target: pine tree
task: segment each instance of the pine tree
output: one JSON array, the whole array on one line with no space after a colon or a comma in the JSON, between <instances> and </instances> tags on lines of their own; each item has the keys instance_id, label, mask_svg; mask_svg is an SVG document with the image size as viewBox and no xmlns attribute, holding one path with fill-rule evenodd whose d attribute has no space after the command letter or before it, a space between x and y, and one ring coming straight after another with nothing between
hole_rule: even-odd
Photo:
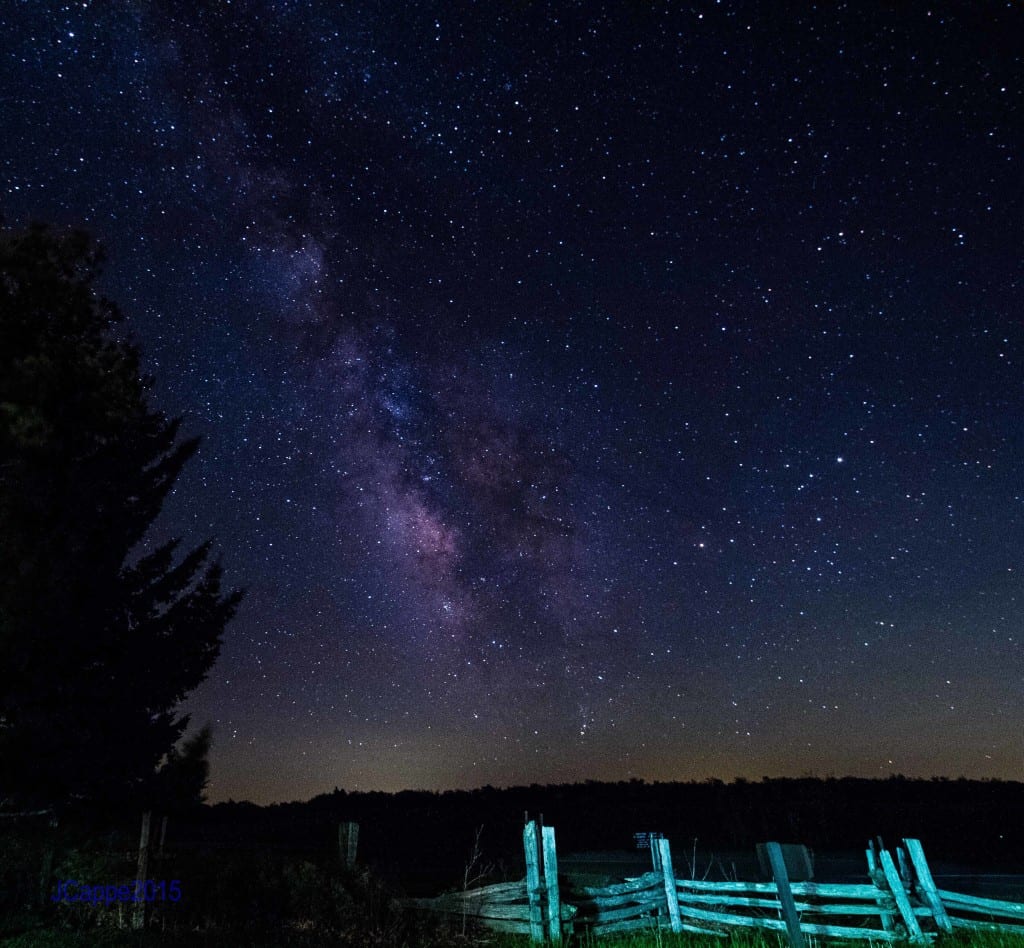
<instances>
[{"instance_id":1,"label":"pine tree","mask_svg":"<svg viewBox=\"0 0 1024 948\"><path fill-rule=\"evenodd\" d=\"M149 407L146 394L153 381L140 375L139 350L116 335L122 314L94 288L103 258L95 244L81 232L60 235L38 225L19 233L0 233L0 801L58 806L78 799L114 801L135 797L149 789L156 767L187 728L188 718L177 711L181 701L204 679L218 654L223 630L237 609L242 593L221 594L221 564L211 560L209 541L179 557L177 539L141 555L141 543L183 467L198 449L198 439L179 440L180 421Z\"/></svg>"},{"instance_id":2,"label":"pine tree","mask_svg":"<svg viewBox=\"0 0 1024 948\"><path fill-rule=\"evenodd\" d=\"M156 810L162 813L181 812L204 802L209 775L208 757L212 742L212 732L210 726L206 725L182 742L180 747L172 748L158 774L152 801Z\"/></svg>"}]
</instances>

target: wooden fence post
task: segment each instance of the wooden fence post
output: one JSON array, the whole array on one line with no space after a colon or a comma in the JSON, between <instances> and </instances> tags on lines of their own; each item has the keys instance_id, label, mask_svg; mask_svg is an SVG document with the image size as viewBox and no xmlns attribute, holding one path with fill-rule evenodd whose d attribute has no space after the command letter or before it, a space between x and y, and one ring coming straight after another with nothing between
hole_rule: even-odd
<instances>
[{"instance_id":1,"label":"wooden fence post","mask_svg":"<svg viewBox=\"0 0 1024 948\"><path fill-rule=\"evenodd\" d=\"M896 853L897 858L896 863L901 878L906 886L911 886L913 879L910 866L907 859L907 854L902 846L897 846Z\"/></svg>"},{"instance_id":2,"label":"wooden fence post","mask_svg":"<svg viewBox=\"0 0 1024 948\"><path fill-rule=\"evenodd\" d=\"M884 876L878 864L874 840L869 840L868 847L865 851L868 869L868 875L877 892L876 899L878 903L880 920L884 931L889 933L893 932L895 925L895 917L890 908L895 907L892 895L888 891L884 881Z\"/></svg>"},{"instance_id":3,"label":"wooden fence post","mask_svg":"<svg viewBox=\"0 0 1024 948\"><path fill-rule=\"evenodd\" d=\"M528 821L524 827L523 834L523 841L526 866L526 881L529 904L529 919L531 940L541 944L544 940L544 930L542 913L539 856L537 840L537 824L533 821Z\"/></svg>"},{"instance_id":4,"label":"wooden fence post","mask_svg":"<svg viewBox=\"0 0 1024 948\"><path fill-rule=\"evenodd\" d=\"M663 834L659 833L650 833L649 842L652 860L652 871L661 872L662 868L660 857L659 841Z\"/></svg>"},{"instance_id":5,"label":"wooden fence post","mask_svg":"<svg viewBox=\"0 0 1024 948\"><path fill-rule=\"evenodd\" d=\"M657 845L667 903L671 929L675 933L682 932L682 925L679 905L677 884L675 879L669 842L666 838L662 837L657 840Z\"/></svg>"},{"instance_id":6,"label":"wooden fence post","mask_svg":"<svg viewBox=\"0 0 1024 948\"><path fill-rule=\"evenodd\" d=\"M145 921L145 898L146 880L148 869L149 842L152 811L147 811L143 814L134 893L138 899L133 908L132 929L143 929Z\"/></svg>"},{"instance_id":7,"label":"wooden fence post","mask_svg":"<svg viewBox=\"0 0 1024 948\"><path fill-rule=\"evenodd\" d=\"M923 851L922 843L916 839L903 839L916 876L917 885L925 902L931 908L937 927L944 932L952 932L952 924L939 895Z\"/></svg>"},{"instance_id":8,"label":"wooden fence post","mask_svg":"<svg viewBox=\"0 0 1024 948\"><path fill-rule=\"evenodd\" d=\"M51 838L46 842L39 882L39 894L38 903L40 907L45 906L49 898L55 858L56 842Z\"/></svg>"},{"instance_id":9,"label":"wooden fence post","mask_svg":"<svg viewBox=\"0 0 1024 948\"><path fill-rule=\"evenodd\" d=\"M923 941L924 937L908 899L901 879L890 854L887 850L880 850L879 858L886 881L894 897L908 934L911 941Z\"/></svg>"},{"instance_id":10,"label":"wooden fence post","mask_svg":"<svg viewBox=\"0 0 1024 948\"><path fill-rule=\"evenodd\" d=\"M542 831L543 855L543 869L547 903L547 920L548 938L552 943L557 944L561 942L561 910L558 877L558 865L555 841L555 831L553 827L543 826Z\"/></svg>"},{"instance_id":11,"label":"wooden fence post","mask_svg":"<svg viewBox=\"0 0 1024 948\"><path fill-rule=\"evenodd\" d=\"M790 885L785 863L780 844L776 842L767 842L766 847L781 906L784 919L792 948L805 948L798 914Z\"/></svg>"},{"instance_id":12,"label":"wooden fence post","mask_svg":"<svg viewBox=\"0 0 1024 948\"><path fill-rule=\"evenodd\" d=\"M342 862L346 869L351 869L355 866L359 831L359 824L355 822L343 822L338 825L338 836L339 854Z\"/></svg>"}]
</instances>

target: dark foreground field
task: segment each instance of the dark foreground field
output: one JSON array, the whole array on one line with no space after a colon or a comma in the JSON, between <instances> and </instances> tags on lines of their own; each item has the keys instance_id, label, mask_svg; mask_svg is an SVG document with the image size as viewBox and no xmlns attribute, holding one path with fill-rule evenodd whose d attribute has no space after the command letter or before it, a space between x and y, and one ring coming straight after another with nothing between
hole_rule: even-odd
<instances>
[{"instance_id":1,"label":"dark foreground field","mask_svg":"<svg viewBox=\"0 0 1024 948\"><path fill-rule=\"evenodd\" d=\"M56 910L20 913L0 920L0 948L231 948L356 948L525 948L529 940L513 936L499 936L403 907L404 890L364 868L348 873L329 863L317 863L286 856L241 857L210 853L193 863L175 859L175 870L184 874L193 897L179 904L153 907L146 932L128 931L128 912L116 908L91 909L62 906ZM781 948L785 943L770 935L716 939L653 933L619 938L595 938L579 933L568 940L565 948ZM585 884L605 884L650 870L649 855L635 850L564 854L559 867L564 880ZM978 867L938 861L933 867L940 888L1024 902L1024 876L977 873ZM694 849L688 854L680 849L676 856L676 876L712 879L758 879L758 865L753 852L743 850L706 853ZM815 854L816 881L847 882L865 881L865 857L854 852ZM936 948L1024 948L1024 937L998 934L975 938L942 938ZM512 867L511 877L522 877L517 867Z\"/></svg>"},{"instance_id":2,"label":"dark foreground field","mask_svg":"<svg viewBox=\"0 0 1024 948\"><path fill-rule=\"evenodd\" d=\"M641 874L651 867L648 852L632 849L634 833L658 831L671 840L675 875L715 881L759 879L754 844L770 840L806 844L815 854L815 880L837 882L866 881L865 845L880 833L891 849L903 836L921 839L939 888L1024 903L1024 784L1008 782L832 779L805 778L684 784L600 783L433 793L331 793L307 802L261 807L246 803L220 804L170 816L165 846L151 857L148 878L181 881L182 901L152 907L144 934L130 933L126 909L47 904L42 894L63 878L104 884L135 877L140 814L133 812L66 814L59 820L11 820L0 836L0 948L137 945L366 946L421 948L449 945L513 945L517 941L467 933L401 907L403 898L433 896L462 889L467 878L477 885L524 878L523 815L528 811L556 829L561 874L596 884ZM349 871L339 850L339 828L347 822L359 823L357 862ZM699 946L693 939L671 940L662 935L660 941L619 943ZM1024 940L985 942L985 948L1024 947Z\"/></svg>"},{"instance_id":3,"label":"dark foreground field","mask_svg":"<svg viewBox=\"0 0 1024 948\"><path fill-rule=\"evenodd\" d=\"M197 933L164 934L156 932L137 934L118 932L86 935L79 933L37 931L20 937L0 940L0 948L342 948L346 946L376 948L529 948L530 940L521 936L479 934L464 936L457 932L439 933L436 940L382 940L378 933L367 932L361 940L340 941L332 936L295 932L236 935ZM725 939L714 939L688 934L653 933L598 939L587 936L573 936L564 944L564 948L787 948L785 941L769 936L741 936ZM1024 948L1024 935L992 934L966 936L946 936L932 943L935 948ZM868 943L842 942L843 948L867 948Z\"/></svg>"}]
</instances>

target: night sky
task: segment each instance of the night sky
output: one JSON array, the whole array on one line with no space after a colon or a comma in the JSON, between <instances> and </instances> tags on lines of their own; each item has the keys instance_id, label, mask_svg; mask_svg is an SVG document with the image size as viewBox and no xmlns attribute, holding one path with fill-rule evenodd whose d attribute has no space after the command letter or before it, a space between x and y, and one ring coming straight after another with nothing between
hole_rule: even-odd
<instances>
[{"instance_id":1,"label":"night sky","mask_svg":"<svg viewBox=\"0 0 1024 948\"><path fill-rule=\"evenodd\" d=\"M104 290L118 302L156 380L151 400L204 439L151 536L215 537L229 584L250 589L208 680L187 702L195 722L215 725L210 799L294 800L334 789L432 789L638 777L662 780L828 774L1021 778L1024 773L1024 62L1024 10L1018 3L436 2L32 2L0 9L0 210L14 226L35 219L85 227L109 248Z\"/></svg>"}]
</instances>

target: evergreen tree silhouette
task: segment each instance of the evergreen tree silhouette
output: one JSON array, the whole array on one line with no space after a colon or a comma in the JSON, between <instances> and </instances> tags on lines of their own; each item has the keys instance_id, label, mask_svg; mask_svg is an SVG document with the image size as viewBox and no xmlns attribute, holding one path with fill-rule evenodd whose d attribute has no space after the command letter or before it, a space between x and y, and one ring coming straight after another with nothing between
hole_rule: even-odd
<instances>
[{"instance_id":1,"label":"evergreen tree silhouette","mask_svg":"<svg viewBox=\"0 0 1024 948\"><path fill-rule=\"evenodd\" d=\"M148 791L156 767L185 731L189 719L177 711L181 700L203 680L218 655L222 633L241 601L242 592L221 593L222 571L207 542L179 557L178 539L141 554L141 544L181 470L197 450L199 439L179 440L180 421L151 408L146 397L153 380L141 376L138 349L117 336L121 312L94 289L103 259L99 248L82 232L59 234L35 224L22 232L0 231L0 804L58 806L77 800L126 801Z\"/></svg>"}]
</instances>

